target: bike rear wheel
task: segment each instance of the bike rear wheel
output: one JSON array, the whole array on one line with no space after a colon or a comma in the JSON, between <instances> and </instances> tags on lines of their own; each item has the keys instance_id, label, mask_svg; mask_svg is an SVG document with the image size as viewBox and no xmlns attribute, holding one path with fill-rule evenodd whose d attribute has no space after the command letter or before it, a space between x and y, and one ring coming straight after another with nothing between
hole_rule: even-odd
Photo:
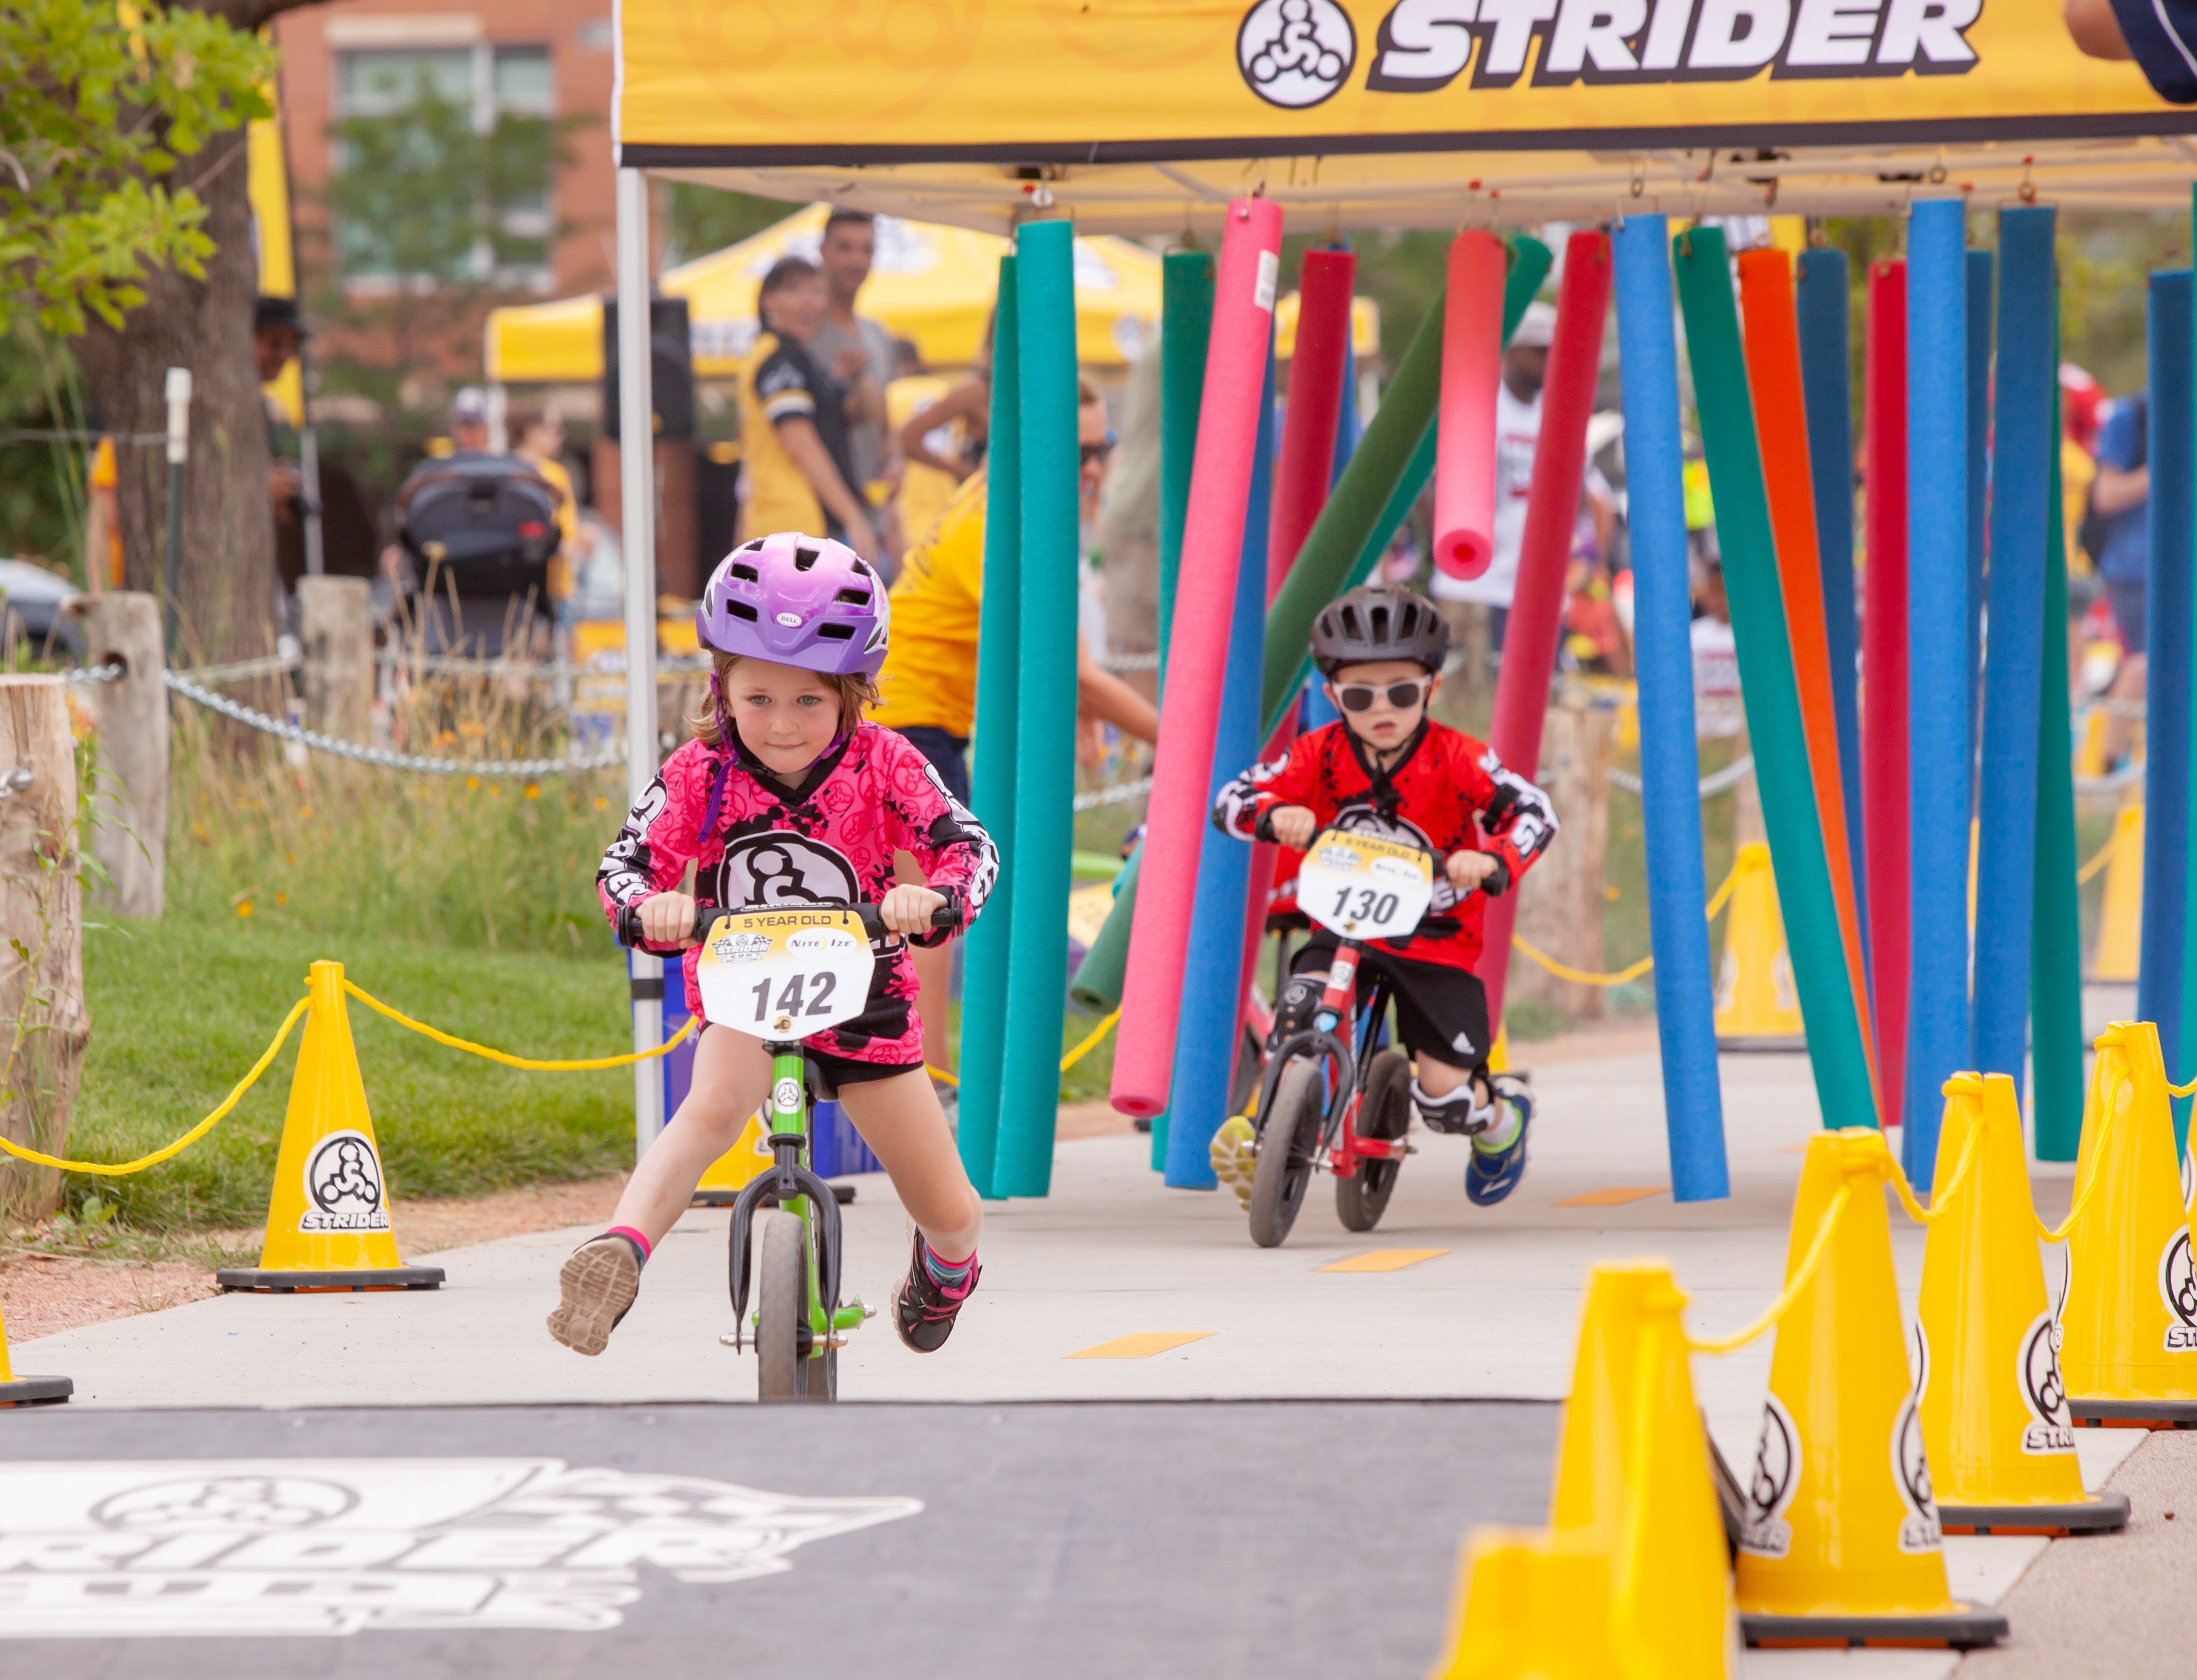
<instances>
[{"instance_id":1,"label":"bike rear wheel","mask_svg":"<svg viewBox=\"0 0 2197 1680\"><path fill-rule=\"evenodd\" d=\"M1285 1240L1300 1210L1314 1170L1327 1107L1321 1058L1301 1055L1291 1059L1278 1075L1270 1110L1260 1117L1260 1136L1249 1211L1249 1232L1255 1244L1272 1248Z\"/></svg>"},{"instance_id":2,"label":"bike rear wheel","mask_svg":"<svg viewBox=\"0 0 2197 1680\"><path fill-rule=\"evenodd\" d=\"M836 1399L836 1348L827 1347L820 1357L805 1357L803 1346L807 1326L808 1243L804 1221L789 1211L770 1210L762 1215L756 1285L758 1314L755 1338L758 1361L758 1399L764 1402Z\"/></svg>"},{"instance_id":3,"label":"bike rear wheel","mask_svg":"<svg viewBox=\"0 0 2197 1680\"><path fill-rule=\"evenodd\" d=\"M1411 1064L1397 1051L1384 1049L1373 1057L1354 1124L1359 1137L1392 1141L1401 1139L1409 1130ZM1386 1210L1400 1169L1400 1160L1360 1160L1355 1174L1336 1179L1337 1217L1346 1230L1359 1233L1372 1231Z\"/></svg>"}]
</instances>

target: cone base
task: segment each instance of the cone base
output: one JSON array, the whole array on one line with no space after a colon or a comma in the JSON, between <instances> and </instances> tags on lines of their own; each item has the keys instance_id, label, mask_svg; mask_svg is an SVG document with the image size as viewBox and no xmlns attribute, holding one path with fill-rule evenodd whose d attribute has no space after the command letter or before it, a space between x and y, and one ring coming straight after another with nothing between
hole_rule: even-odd
<instances>
[{"instance_id":1,"label":"cone base","mask_svg":"<svg viewBox=\"0 0 2197 1680\"><path fill-rule=\"evenodd\" d=\"M1806 1047L1805 1036L1796 1034L1769 1036L1719 1036L1716 1041L1719 1051L1744 1052L1794 1052L1805 1051Z\"/></svg>"},{"instance_id":2,"label":"cone base","mask_svg":"<svg viewBox=\"0 0 2197 1680\"><path fill-rule=\"evenodd\" d=\"M2105 1492L2078 1502L2054 1504L1971 1505L1940 1503L1938 1508L1941 1528L1945 1533L2010 1536L2037 1535L2052 1537L2113 1532L2125 1528L2130 1518L2130 1501L2125 1493Z\"/></svg>"},{"instance_id":3,"label":"cone base","mask_svg":"<svg viewBox=\"0 0 2197 1680\"><path fill-rule=\"evenodd\" d=\"M2158 1429L2197 1428L2197 1400L2133 1399L2121 1400L2070 1396L2068 1403L2073 1423L2078 1427L2099 1428L2137 1428Z\"/></svg>"},{"instance_id":4,"label":"cone base","mask_svg":"<svg viewBox=\"0 0 2197 1680\"><path fill-rule=\"evenodd\" d=\"M1942 1613L1905 1615L1788 1615L1743 1612L1739 1618L1745 1642L1749 1648L1910 1648L1969 1649L1989 1646L2007 1636L2009 1625L2004 1614L1956 1603L1953 1610Z\"/></svg>"},{"instance_id":5,"label":"cone base","mask_svg":"<svg viewBox=\"0 0 2197 1680\"><path fill-rule=\"evenodd\" d=\"M402 1266L391 1267L349 1271L318 1271L260 1268L222 1269L216 1273L217 1286L226 1291L281 1293L438 1289L445 1280L445 1272L440 1267Z\"/></svg>"},{"instance_id":6,"label":"cone base","mask_svg":"<svg viewBox=\"0 0 2197 1680\"><path fill-rule=\"evenodd\" d=\"M65 1376L26 1376L0 1382L0 1407L55 1404L67 1401L73 1393L72 1380Z\"/></svg>"}]
</instances>

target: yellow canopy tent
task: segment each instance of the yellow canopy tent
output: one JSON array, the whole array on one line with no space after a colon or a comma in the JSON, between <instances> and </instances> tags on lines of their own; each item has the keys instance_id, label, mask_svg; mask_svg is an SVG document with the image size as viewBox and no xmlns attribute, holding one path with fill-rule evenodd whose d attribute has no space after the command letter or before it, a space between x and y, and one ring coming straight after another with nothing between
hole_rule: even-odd
<instances>
[{"instance_id":1,"label":"yellow canopy tent","mask_svg":"<svg viewBox=\"0 0 2197 1680\"><path fill-rule=\"evenodd\" d=\"M975 362L987 328L1005 240L998 235L885 216L877 223L877 258L859 303L862 312L915 343L926 364L956 368ZM789 254L815 258L828 208L815 203L744 241L674 268L660 278L663 292L688 300L696 374L729 378L753 344L756 330L754 299L762 276L778 258ZM1120 365L1135 359L1159 321L1161 262L1158 255L1126 239L1102 237L1076 242L1079 359L1087 365ZM487 327L487 375L500 382L586 380L601 376L601 302L588 297L492 311Z\"/></svg>"}]
</instances>

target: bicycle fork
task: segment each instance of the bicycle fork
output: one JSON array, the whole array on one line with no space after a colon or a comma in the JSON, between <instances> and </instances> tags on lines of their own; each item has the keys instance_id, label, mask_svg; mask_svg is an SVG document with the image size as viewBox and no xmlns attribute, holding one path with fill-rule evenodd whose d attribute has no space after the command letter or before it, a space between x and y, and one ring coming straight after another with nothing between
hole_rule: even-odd
<instances>
[{"instance_id":1,"label":"bicycle fork","mask_svg":"<svg viewBox=\"0 0 2197 1680\"><path fill-rule=\"evenodd\" d=\"M729 1288L735 1321L734 1347L743 1346L751 1277L751 1227L758 1209L774 1205L803 1219L812 1262L807 1268L807 1326L802 1349L804 1357L820 1357L834 1332L859 1326L866 1315L859 1300L842 1307L838 1301L842 1261L841 1214L833 1191L808 1167L810 1112L804 1059L797 1043L768 1046L772 1054L772 1085L768 1100L768 1140L774 1155L774 1163L743 1188L732 1207L729 1231Z\"/></svg>"}]
</instances>

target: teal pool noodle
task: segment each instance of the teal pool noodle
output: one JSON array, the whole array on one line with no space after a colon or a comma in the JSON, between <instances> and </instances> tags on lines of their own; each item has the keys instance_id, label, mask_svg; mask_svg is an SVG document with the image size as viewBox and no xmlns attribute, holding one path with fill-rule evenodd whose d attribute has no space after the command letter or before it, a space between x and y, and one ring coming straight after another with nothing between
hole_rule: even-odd
<instances>
[{"instance_id":1,"label":"teal pool noodle","mask_svg":"<svg viewBox=\"0 0 2197 1680\"><path fill-rule=\"evenodd\" d=\"M2033 922L2030 982L2031 1052L2035 1083L2032 1104L2034 1151L2039 1161L2074 1162L2078 1155L2084 1098L2078 855L2067 635L2067 594L2062 480L2056 452L2047 470L2048 503L2040 685ZM2061 434L2056 377L2051 432L2055 443ZM2054 344L2058 344L2056 300Z\"/></svg>"},{"instance_id":2,"label":"teal pool noodle","mask_svg":"<svg viewBox=\"0 0 2197 1680\"><path fill-rule=\"evenodd\" d=\"M1024 225L1017 235L1022 585L1017 644L1017 766L1012 867L1016 870L996 1156L991 1187L997 1196L1048 1194L1059 1088L1063 993L1068 939L1066 916L1073 844L1080 479L1078 394L1071 223L1054 221Z\"/></svg>"},{"instance_id":3,"label":"teal pool noodle","mask_svg":"<svg viewBox=\"0 0 2197 1680\"><path fill-rule=\"evenodd\" d=\"M1157 632L1159 683L1164 686L1168 647L1189 497L1214 306L1215 258L1207 251L1183 251L1165 254L1162 269L1160 497L1157 539L1158 565Z\"/></svg>"},{"instance_id":4,"label":"teal pool noodle","mask_svg":"<svg viewBox=\"0 0 2197 1680\"><path fill-rule=\"evenodd\" d=\"M993 1182L1006 1034L1016 848L1014 843L1017 753L1017 652L1021 644L1021 507L1017 258L1011 253L1000 258L990 407L971 805L998 846L1002 863L991 897L968 936L964 965L957 1144L971 1183L984 1192Z\"/></svg>"}]
</instances>

